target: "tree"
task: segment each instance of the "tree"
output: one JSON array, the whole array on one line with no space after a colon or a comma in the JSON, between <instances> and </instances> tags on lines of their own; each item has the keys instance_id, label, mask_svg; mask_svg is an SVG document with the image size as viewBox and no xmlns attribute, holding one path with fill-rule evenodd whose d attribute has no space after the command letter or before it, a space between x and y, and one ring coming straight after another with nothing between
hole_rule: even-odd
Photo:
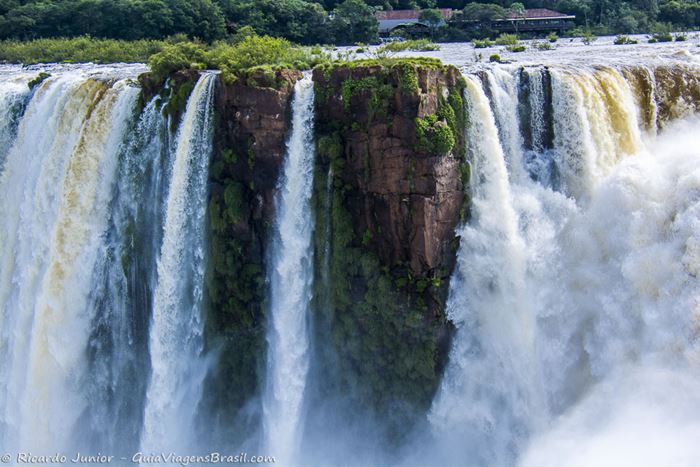
<instances>
[{"instance_id":1,"label":"tree","mask_svg":"<svg viewBox=\"0 0 700 467\"><path fill-rule=\"evenodd\" d=\"M515 30L516 34L518 33L519 20L525 17L525 8L524 4L519 2L514 2L508 9L508 13Z\"/></svg>"},{"instance_id":2,"label":"tree","mask_svg":"<svg viewBox=\"0 0 700 467\"><path fill-rule=\"evenodd\" d=\"M466 21L476 21L481 22L498 20L505 18L507 13L505 8L497 4L490 3L486 4L476 3L471 3L466 5L463 11L463 19Z\"/></svg>"},{"instance_id":3,"label":"tree","mask_svg":"<svg viewBox=\"0 0 700 467\"><path fill-rule=\"evenodd\" d=\"M297 43L309 44L329 41L329 29L327 13L320 4L309 2L305 0L219 0L230 32L234 32L242 26L251 26L258 34L279 37L284 37Z\"/></svg>"},{"instance_id":4,"label":"tree","mask_svg":"<svg viewBox=\"0 0 700 467\"><path fill-rule=\"evenodd\" d=\"M343 44L353 44L359 42L369 42L376 41L378 34L378 23L374 15L374 9L360 0L346 0L333 10L333 17L331 21L331 27L334 34L336 43Z\"/></svg>"},{"instance_id":5,"label":"tree","mask_svg":"<svg viewBox=\"0 0 700 467\"><path fill-rule=\"evenodd\" d=\"M436 30L440 27L445 25L444 19L440 10L436 9L421 10L419 17L419 21L427 25L430 30L431 37L434 37Z\"/></svg>"},{"instance_id":6,"label":"tree","mask_svg":"<svg viewBox=\"0 0 700 467\"><path fill-rule=\"evenodd\" d=\"M170 0L173 16L173 20L176 30L173 32L181 32L186 34L191 37L197 37L209 41L225 36L225 24L223 16L219 7L210 0Z\"/></svg>"},{"instance_id":7,"label":"tree","mask_svg":"<svg viewBox=\"0 0 700 467\"><path fill-rule=\"evenodd\" d=\"M9 11L10 11L20 5L19 4L16 0L0 0L0 15L3 15Z\"/></svg>"}]
</instances>

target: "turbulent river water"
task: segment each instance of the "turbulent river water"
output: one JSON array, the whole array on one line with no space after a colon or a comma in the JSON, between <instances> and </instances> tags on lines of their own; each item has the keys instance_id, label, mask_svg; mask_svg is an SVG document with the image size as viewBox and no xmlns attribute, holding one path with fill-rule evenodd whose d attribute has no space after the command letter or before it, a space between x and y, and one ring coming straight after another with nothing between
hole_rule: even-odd
<instances>
[{"instance_id":1,"label":"turbulent river water","mask_svg":"<svg viewBox=\"0 0 700 467\"><path fill-rule=\"evenodd\" d=\"M314 87L309 75L296 84L269 257L266 379L257 402L262 418L260 433L229 443L231 453L244 447L277 456L281 465L330 465L619 466L700 466L700 201L700 119L684 99L677 76L700 78L700 56L691 45L613 46L604 40L596 45L565 44L551 52L503 55L514 63L490 64L475 61L478 51L458 44L430 54L461 67L467 83L464 99L469 119L464 129L472 171L472 218L458 228L459 248L446 311L456 330L443 379L424 422L404 445L390 449L366 443L372 434L341 430L319 434L306 430L307 415L317 409L306 402L313 356L309 334L313 282ZM217 356L204 351L207 177L214 127L215 73L202 73L178 122L161 112L167 96L142 103L135 77L146 69L140 65L24 67L0 65L0 451L45 454L100 451L129 457L137 451L194 453L209 451L207 421L199 409L208 392L206 377ZM52 75L32 90L27 84L44 68Z\"/></svg>"}]
</instances>

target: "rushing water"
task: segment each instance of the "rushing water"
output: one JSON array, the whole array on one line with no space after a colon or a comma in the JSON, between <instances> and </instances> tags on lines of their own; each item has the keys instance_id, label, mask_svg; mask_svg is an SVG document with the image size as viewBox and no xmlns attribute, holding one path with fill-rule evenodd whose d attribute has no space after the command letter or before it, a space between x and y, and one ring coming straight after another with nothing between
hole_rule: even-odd
<instances>
[{"instance_id":1,"label":"rushing water","mask_svg":"<svg viewBox=\"0 0 700 467\"><path fill-rule=\"evenodd\" d=\"M205 240L204 235L208 179L208 170L213 133L213 93L216 75L211 73L202 76L193 89L178 132L171 177L166 204L162 243L157 265L158 280L155 287L150 337L151 375L147 393L143 433L141 445L143 450L152 451L163 449L193 449L193 429L204 377L203 350L203 323L202 308L205 264L204 253Z\"/></svg>"},{"instance_id":2,"label":"rushing water","mask_svg":"<svg viewBox=\"0 0 700 467\"><path fill-rule=\"evenodd\" d=\"M464 129L472 168L471 218L457 229L460 242L446 310L456 329L445 373L426 418L406 446L371 446L384 421L369 419L355 425L331 412L342 405L344 394L308 395L319 382L310 376L318 350L309 335L313 302L328 307L329 284L332 231L327 221L321 232L322 271L313 271L314 88L310 75L296 83L291 106L292 117L267 247L267 348L262 389L241 412L247 423L261 413L260 431L225 448L253 447L262 454L277 456L281 465L393 465L558 466L699 464L700 323L700 125L688 80L699 79L697 52L676 44L644 47L634 64L626 50L603 43L599 65L590 63L595 48L572 45L544 54L507 55L520 63L486 64L454 44L435 54L463 68L468 119ZM209 420L202 409L211 390L205 377L217 355L205 348L208 172L214 144L216 74L202 73L178 122L165 117L166 92L143 103L134 79L143 66L79 66L47 67L52 76L32 89L27 84L41 70L0 67L0 451L28 450L38 454L100 451L129 456L138 451L189 454L208 450ZM329 196L334 178L328 176L321 216L332 216ZM336 431L309 427L323 418L338 424Z\"/></svg>"},{"instance_id":3,"label":"rushing water","mask_svg":"<svg viewBox=\"0 0 700 467\"><path fill-rule=\"evenodd\" d=\"M102 233L107 225L109 203L117 166L117 155L139 91L125 80L109 81L87 78L80 73L69 73L47 81L35 93L18 127L15 141L9 151L0 183L3 223L0 233L0 242L3 246L0 282L0 301L3 310L1 342L3 357L1 399L3 446L50 451L72 445L71 435L86 405L81 388L87 375L85 352L94 311L88 305L94 267Z\"/></svg>"},{"instance_id":4,"label":"rushing water","mask_svg":"<svg viewBox=\"0 0 700 467\"><path fill-rule=\"evenodd\" d=\"M314 103L313 83L309 75L295 84L292 106L292 124L282 178L279 183L278 212L271 251L270 292L270 323L268 329L268 369L265 396L263 402L266 452L288 462L295 457L300 441L300 434L303 424L304 396L309 365L308 311L311 298L311 282L313 275L312 238L314 224L311 209L314 161L313 119Z\"/></svg>"},{"instance_id":5,"label":"rushing water","mask_svg":"<svg viewBox=\"0 0 700 467\"><path fill-rule=\"evenodd\" d=\"M2 228L0 299L2 308L0 335L3 362L0 372L0 445L6 450L25 450L40 453L69 452L74 449L130 454L142 444L150 449L184 447L193 439L191 432L205 368L202 356L202 300L208 160L211 151L214 74L204 74L193 91L174 144L162 112L163 100L156 96L135 119L140 89L132 84L132 77L144 68L128 67L58 67L50 78L30 91L27 82L33 77L31 72L13 72L1 83L3 171L0 180Z\"/></svg>"},{"instance_id":6,"label":"rushing water","mask_svg":"<svg viewBox=\"0 0 700 467\"><path fill-rule=\"evenodd\" d=\"M550 69L554 135L550 149L541 142L540 117L518 122L518 107L530 105L529 115L544 114L545 101L539 89L542 70L530 70L527 84L519 70L503 68L467 78L466 104L472 121L467 130L474 170L473 219L458 231L461 238L457 267L452 282L447 313L458 328L445 377L429 417L448 465L656 465L664 463L664 440L679 450L678 465L693 465L699 456L690 439L700 428L683 410L696 403L691 392L700 382L692 373L699 351L695 332L700 291L694 270L697 258L697 211L699 122L692 118L668 129L656 141L653 130L646 131L634 87L618 69ZM531 150L526 148L517 128L528 124L532 130ZM672 403L658 401L650 411L643 406L667 391L678 399ZM537 86L525 102L519 102L515 88ZM677 433L679 438L668 442L663 429ZM628 429L648 444L632 443ZM523 177L523 153L531 177ZM560 183L551 183L551 169L560 176ZM638 423L656 424L660 427L633 428Z\"/></svg>"}]
</instances>

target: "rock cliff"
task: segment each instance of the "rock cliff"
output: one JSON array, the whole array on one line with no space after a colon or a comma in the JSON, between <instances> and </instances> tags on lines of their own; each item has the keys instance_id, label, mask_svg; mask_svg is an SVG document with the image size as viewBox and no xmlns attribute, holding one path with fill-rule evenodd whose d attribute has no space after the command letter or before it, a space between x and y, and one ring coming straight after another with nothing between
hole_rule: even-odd
<instances>
[{"instance_id":1,"label":"rock cliff","mask_svg":"<svg viewBox=\"0 0 700 467\"><path fill-rule=\"evenodd\" d=\"M207 331L209 346L220 351L220 364L213 370L210 382L216 389L215 405L211 408L222 422L223 427L247 428L231 421L249 399L259 392L259 385L264 376L265 352L265 264L269 231L273 218L275 191L285 153L285 143L290 117L290 103L294 84L302 73L288 70L273 72L260 70L240 76L233 84L221 83L216 96L216 125L214 143L215 147L210 169L211 192L209 205L210 239L208 286L210 308Z\"/></svg>"},{"instance_id":2,"label":"rock cliff","mask_svg":"<svg viewBox=\"0 0 700 467\"><path fill-rule=\"evenodd\" d=\"M315 82L317 151L314 187L316 276L312 325L314 332L316 394L339 386L373 412L385 414L398 404L410 409L401 413L419 415L426 409L436 389L446 359L451 330L444 313L448 281L454 264L457 242L454 233L456 225L467 213L468 203L464 182L469 176L463 129L466 117L462 97L464 82L458 70L434 60L412 59L379 64L370 61L315 69L313 77ZM265 370L266 265L276 189L285 154L285 142L289 132L292 89L301 72L260 70L240 75L234 83L219 82L216 93L214 151L210 166L208 306L206 334L208 348L215 351L218 359L205 384L213 388L206 410L217 415L220 434L240 436L260 422L245 409L259 393ZM198 73L180 71L170 78L169 102L165 109L177 120ZM143 76L144 96L166 91ZM391 425L399 435L411 426L404 416Z\"/></svg>"},{"instance_id":3,"label":"rock cliff","mask_svg":"<svg viewBox=\"0 0 700 467\"><path fill-rule=\"evenodd\" d=\"M464 217L467 203L464 181L469 177L463 129L466 116L462 98L464 82L458 70L431 60L399 60L384 66L368 61L314 70L316 90L317 161L315 179L317 286L316 345L326 356L318 359L320 379L330 386L337 384L383 414L398 404L411 408L403 413L420 413L426 409L436 389L449 345L450 328L444 316L448 280L454 264L457 241L454 234L457 223ZM410 425L404 418L392 424L399 433Z\"/></svg>"}]
</instances>

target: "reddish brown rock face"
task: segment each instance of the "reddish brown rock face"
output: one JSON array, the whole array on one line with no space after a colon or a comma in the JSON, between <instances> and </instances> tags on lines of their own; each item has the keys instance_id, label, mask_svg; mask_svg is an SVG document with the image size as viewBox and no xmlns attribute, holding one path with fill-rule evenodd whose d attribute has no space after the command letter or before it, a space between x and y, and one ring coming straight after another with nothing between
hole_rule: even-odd
<instances>
[{"instance_id":1,"label":"reddish brown rock face","mask_svg":"<svg viewBox=\"0 0 700 467\"><path fill-rule=\"evenodd\" d=\"M253 214L256 219L264 218L269 219L272 214L275 187L285 154L285 139L287 134L291 99L294 84L301 76L301 71L283 70L269 75L259 71L230 84L224 84L217 96L217 108L222 119L217 129L220 151L231 150L237 155L237 161L233 166L226 164L233 179L253 187Z\"/></svg>"},{"instance_id":2,"label":"reddish brown rock face","mask_svg":"<svg viewBox=\"0 0 700 467\"><path fill-rule=\"evenodd\" d=\"M340 69L327 76L318 70L314 76L318 86L332 97L316 108L321 133L337 128L343 140L343 156L345 164L342 180L355 189L347 200L355 226L355 232L361 238L367 230L373 234L371 244L384 264L392 266L400 263L409 264L413 274L418 277L436 277L451 271L454 253L451 245L464 201L464 192L460 175L460 147L456 146L449 154L434 154L418 147L415 119L437 114L440 95L458 87L459 73L453 68L436 70L420 69L417 74L418 88L415 93L401 91L401 76L394 72L388 74L377 66ZM373 112L371 100L377 93L369 88L352 95L350 102L343 102L343 82L361 79L374 76L393 89L385 101L386 111L377 116Z\"/></svg>"},{"instance_id":3,"label":"reddish brown rock face","mask_svg":"<svg viewBox=\"0 0 700 467\"><path fill-rule=\"evenodd\" d=\"M316 292L314 297L316 330L326 330L314 340L315 351L319 353L318 381L355 390L380 411L395 403L408 404L416 415L426 409L436 389L449 347L450 326L444 316L448 280L455 262L456 245L454 231L465 205L463 116L461 76L456 69L433 64L425 67L387 68L380 66L341 67L328 74L316 70L316 141L335 141L335 155L318 149L316 166L314 202L316 213ZM209 251L207 342L210 347L220 349L221 360L207 382L216 394L209 408L226 427L246 432L258 423L251 419L247 427L235 422L239 410L259 392L265 366L265 268L270 227L274 221L275 191L285 157L285 142L288 137L293 86L302 73L289 71L258 72L217 86L214 152L210 166ZM409 420L396 420L397 433L410 427ZM329 185L325 179L331 165L335 171ZM416 129L419 120L426 125L422 134ZM331 368L339 356L342 368ZM378 353L383 356L381 361L369 356ZM455 112L463 118L457 126Z\"/></svg>"},{"instance_id":4,"label":"reddish brown rock face","mask_svg":"<svg viewBox=\"0 0 700 467\"><path fill-rule=\"evenodd\" d=\"M249 420L250 426L236 422L236 415L249 399L260 392L259 382L264 380L265 337L265 262L268 244L268 231L274 219L274 200L277 182L283 165L293 87L301 72L281 71L270 75L259 72L240 78L233 84L219 83L216 99L216 123L214 143L215 148L210 167L211 193L209 203L210 239L208 294L210 310L207 326L207 343L213 348L220 349L221 361L207 383L213 387L216 395L209 410L216 414L223 434L228 430L238 430L242 433L255 428L256 420Z\"/></svg>"},{"instance_id":5,"label":"reddish brown rock face","mask_svg":"<svg viewBox=\"0 0 700 467\"><path fill-rule=\"evenodd\" d=\"M403 61L384 66L359 64L315 70L317 146L315 184L317 297L318 305L315 317L318 375L322 393L326 383L329 393L345 392L359 404L387 417L397 403L411 409L389 417L390 436L404 434L429 406L446 362L452 328L444 316L449 279L456 257L455 229L465 209L465 143L463 133L465 113L461 95L465 85L458 70L438 64Z\"/></svg>"}]
</instances>

